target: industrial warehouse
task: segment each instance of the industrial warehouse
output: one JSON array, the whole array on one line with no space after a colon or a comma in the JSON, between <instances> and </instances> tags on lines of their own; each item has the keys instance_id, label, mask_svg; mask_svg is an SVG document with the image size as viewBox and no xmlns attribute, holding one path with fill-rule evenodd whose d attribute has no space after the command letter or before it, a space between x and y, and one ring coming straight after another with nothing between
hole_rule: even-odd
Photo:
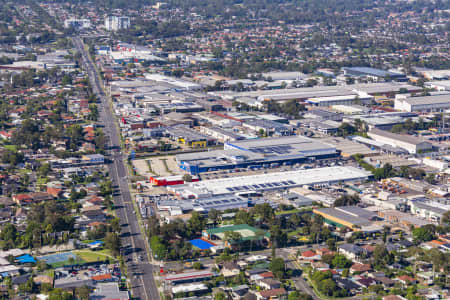
<instances>
[{"instance_id":1,"label":"industrial warehouse","mask_svg":"<svg viewBox=\"0 0 450 300\"><path fill-rule=\"evenodd\" d=\"M313 212L318 215L322 216L328 224L334 225L338 227L342 227L344 226L354 230L361 230L367 232L377 231L381 229L380 227L373 224L373 223L377 218L377 214L368 210L359 207L353 206L345 206L343 207L314 209Z\"/></svg>"},{"instance_id":2,"label":"industrial warehouse","mask_svg":"<svg viewBox=\"0 0 450 300\"><path fill-rule=\"evenodd\" d=\"M302 186L329 185L340 182L359 181L366 181L371 175L369 172L350 166L344 167L330 167L291 171L285 172L279 172L249 176L245 176L193 182L188 185L167 187L168 189L185 198L200 198L209 195L220 195L232 193L239 194L244 194L254 192L260 192L272 190L279 190Z\"/></svg>"},{"instance_id":3,"label":"industrial warehouse","mask_svg":"<svg viewBox=\"0 0 450 300\"><path fill-rule=\"evenodd\" d=\"M339 153L335 147L312 139L300 136L289 136L277 138L237 141L226 143L223 150L218 150L205 152L180 154L176 156L176 160L181 169L193 174L224 169L270 166L284 164L292 164L302 162L310 158L326 158L339 156Z\"/></svg>"}]
</instances>

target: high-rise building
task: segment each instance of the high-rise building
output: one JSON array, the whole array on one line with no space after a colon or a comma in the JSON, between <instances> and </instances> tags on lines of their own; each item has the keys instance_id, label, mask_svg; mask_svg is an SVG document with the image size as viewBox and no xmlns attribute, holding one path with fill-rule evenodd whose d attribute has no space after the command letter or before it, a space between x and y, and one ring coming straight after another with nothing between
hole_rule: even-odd
<instances>
[{"instance_id":1,"label":"high-rise building","mask_svg":"<svg viewBox=\"0 0 450 300\"><path fill-rule=\"evenodd\" d=\"M105 26L106 30L113 31L117 31L123 29L128 29L130 26L130 18L126 16L107 16L105 19Z\"/></svg>"},{"instance_id":2,"label":"high-rise building","mask_svg":"<svg viewBox=\"0 0 450 300\"><path fill-rule=\"evenodd\" d=\"M90 20L86 19L74 19L73 18L65 20L64 25L65 28L72 28L70 27L77 29L85 29L90 28L91 25Z\"/></svg>"}]
</instances>

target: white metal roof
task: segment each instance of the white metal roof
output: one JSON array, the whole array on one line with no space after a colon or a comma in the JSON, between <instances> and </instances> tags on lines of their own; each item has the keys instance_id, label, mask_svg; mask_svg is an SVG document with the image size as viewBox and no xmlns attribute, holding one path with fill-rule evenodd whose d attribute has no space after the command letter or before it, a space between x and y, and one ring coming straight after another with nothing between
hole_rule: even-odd
<instances>
[{"instance_id":1,"label":"white metal roof","mask_svg":"<svg viewBox=\"0 0 450 300\"><path fill-rule=\"evenodd\" d=\"M340 181L346 181L366 179L371 173L354 167L348 167L337 166L335 167L317 168L313 169L282 172L245 176L208 180L191 183L189 186L197 190L202 191L209 192L213 194L221 194L242 192L251 191L259 191L290 188L298 186L320 184L332 183Z\"/></svg>"}]
</instances>

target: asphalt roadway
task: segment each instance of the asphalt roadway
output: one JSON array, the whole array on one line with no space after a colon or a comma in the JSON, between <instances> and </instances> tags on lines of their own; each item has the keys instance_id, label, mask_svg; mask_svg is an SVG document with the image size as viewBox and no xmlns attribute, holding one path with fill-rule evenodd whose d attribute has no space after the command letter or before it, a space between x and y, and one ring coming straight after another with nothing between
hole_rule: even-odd
<instances>
[{"instance_id":1,"label":"asphalt roadway","mask_svg":"<svg viewBox=\"0 0 450 300\"><path fill-rule=\"evenodd\" d=\"M129 282L133 299L138 299L155 300L160 299L159 291L155 283L153 272L159 270L149 263L149 255L146 249L146 237L141 232L129 189L128 173L120 147L120 135L116 126L115 119L110 107L109 101L99 81L98 73L91 59L85 50L84 45L80 38L74 37L73 42L78 51L82 54L84 68L88 73L89 79L94 92L100 100L99 111L100 120L104 126L104 134L109 140L110 149L107 154L107 158L112 162L108 164L109 171L109 175L113 183L114 189L114 196L115 212L121 223L121 241L122 247L121 251L127 267Z\"/></svg>"}]
</instances>

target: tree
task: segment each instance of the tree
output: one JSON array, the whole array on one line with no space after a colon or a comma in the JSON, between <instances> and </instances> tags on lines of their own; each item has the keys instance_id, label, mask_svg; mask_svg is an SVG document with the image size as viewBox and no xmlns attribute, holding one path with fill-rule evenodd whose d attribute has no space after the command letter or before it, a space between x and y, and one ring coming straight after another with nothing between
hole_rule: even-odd
<instances>
[{"instance_id":1,"label":"tree","mask_svg":"<svg viewBox=\"0 0 450 300\"><path fill-rule=\"evenodd\" d=\"M222 292L219 292L215 294L214 299L215 300L225 300L227 299L226 295Z\"/></svg>"},{"instance_id":2,"label":"tree","mask_svg":"<svg viewBox=\"0 0 450 300\"><path fill-rule=\"evenodd\" d=\"M430 241L430 240L434 239L434 230L431 228L426 226L426 225L421 227L413 229L412 233L413 235L414 241L418 242L418 243Z\"/></svg>"},{"instance_id":3,"label":"tree","mask_svg":"<svg viewBox=\"0 0 450 300\"><path fill-rule=\"evenodd\" d=\"M197 270L201 270L203 267L203 265L199 262L197 261L193 263L193 268Z\"/></svg>"},{"instance_id":4,"label":"tree","mask_svg":"<svg viewBox=\"0 0 450 300\"><path fill-rule=\"evenodd\" d=\"M450 225L450 209L449 211L445 212L442 217L441 222L441 224L446 225Z\"/></svg>"},{"instance_id":5,"label":"tree","mask_svg":"<svg viewBox=\"0 0 450 300\"><path fill-rule=\"evenodd\" d=\"M84 286L80 287L77 287L75 290L75 294L78 299L83 300L89 300L89 298L90 290L88 286Z\"/></svg>"},{"instance_id":6,"label":"tree","mask_svg":"<svg viewBox=\"0 0 450 300\"><path fill-rule=\"evenodd\" d=\"M105 247L111 251L113 255L114 256L115 256L119 255L120 251L120 239L118 234L114 232L108 232L105 237Z\"/></svg>"},{"instance_id":7,"label":"tree","mask_svg":"<svg viewBox=\"0 0 450 300\"><path fill-rule=\"evenodd\" d=\"M183 181L186 182L192 182L192 176L189 174L184 174L182 177Z\"/></svg>"},{"instance_id":8,"label":"tree","mask_svg":"<svg viewBox=\"0 0 450 300\"><path fill-rule=\"evenodd\" d=\"M384 245L377 245L373 253L373 257L374 265L378 267L382 267L393 263L394 259L393 255L389 253Z\"/></svg>"},{"instance_id":9,"label":"tree","mask_svg":"<svg viewBox=\"0 0 450 300\"><path fill-rule=\"evenodd\" d=\"M344 256L345 255L338 254L333 258L332 263L333 267L342 269L343 268L347 268L351 266L352 264L353 263Z\"/></svg>"},{"instance_id":10,"label":"tree","mask_svg":"<svg viewBox=\"0 0 450 300\"><path fill-rule=\"evenodd\" d=\"M360 199L358 195L357 194L351 195L345 194L347 195L342 195L342 196L335 200L334 205L336 207L342 206L346 206L355 205L360 202Z\"/></svg>"},{"instance_id":11,"label":"tree","mask_svg":"<svg viewBox=\"0 0 450 300\"><path fill-rule=\"evenodd\" d=\"M330 238L326 240L327 247L331 250L334 251L336 250L336 240L334 238Z\"/></svg>"},{"instance_id":12,"label":"tree","mask_svg":"<svg viewBox=\"0 0 450 300\"><path fill-rule=\"evenodd\" d=\"M271 262L270 265L270 269L276 278L280 279L280 280L284 278L286 273L285 262L283 258L279 257L274 257Z\"/></svg>"},{"instance_id":13,"label":"tree","mask_svg":"<svg viewBox=\"0 0 450 300\"><path fill-rule=\"evenodd\" d=\"M219 222L221 214L220 211L219 211L215 209L211 209L208 213L208 217L215 225Z\"/></svg>"},{"instance_id":14,"label":"tree","mask_svg":"<svg viewBox=\"0 0 450 300\"><path fill-rule=\"evenodd\" d=\"M49 294L48 300L71 300L73 299L73 295L71 293L63 291L63 290L59 288L54 288Z\"/></svg>"},{"instance_id":15,"label":"tree","mask_svg":"<svg viewBox=\"0 0 450 300\"><path fill-rule=\"evenodd\" d=\"M299 292L300 291L295 291L291 293L290 293L288 297L288 300L311 300L313 299L312 296L305 293Z\"/></svg>"},{"instance_id":16,"label":"tree","mask_svg":"<svg viewBox=\"0 0 450 300\"><path fill-rule=\"evenodd\" d=\"M348 123L344 122L339 126L338 131L340 135L346 137L344 136L352 135L356 132L356 128Z\"/></svg>"}]
</instances>

